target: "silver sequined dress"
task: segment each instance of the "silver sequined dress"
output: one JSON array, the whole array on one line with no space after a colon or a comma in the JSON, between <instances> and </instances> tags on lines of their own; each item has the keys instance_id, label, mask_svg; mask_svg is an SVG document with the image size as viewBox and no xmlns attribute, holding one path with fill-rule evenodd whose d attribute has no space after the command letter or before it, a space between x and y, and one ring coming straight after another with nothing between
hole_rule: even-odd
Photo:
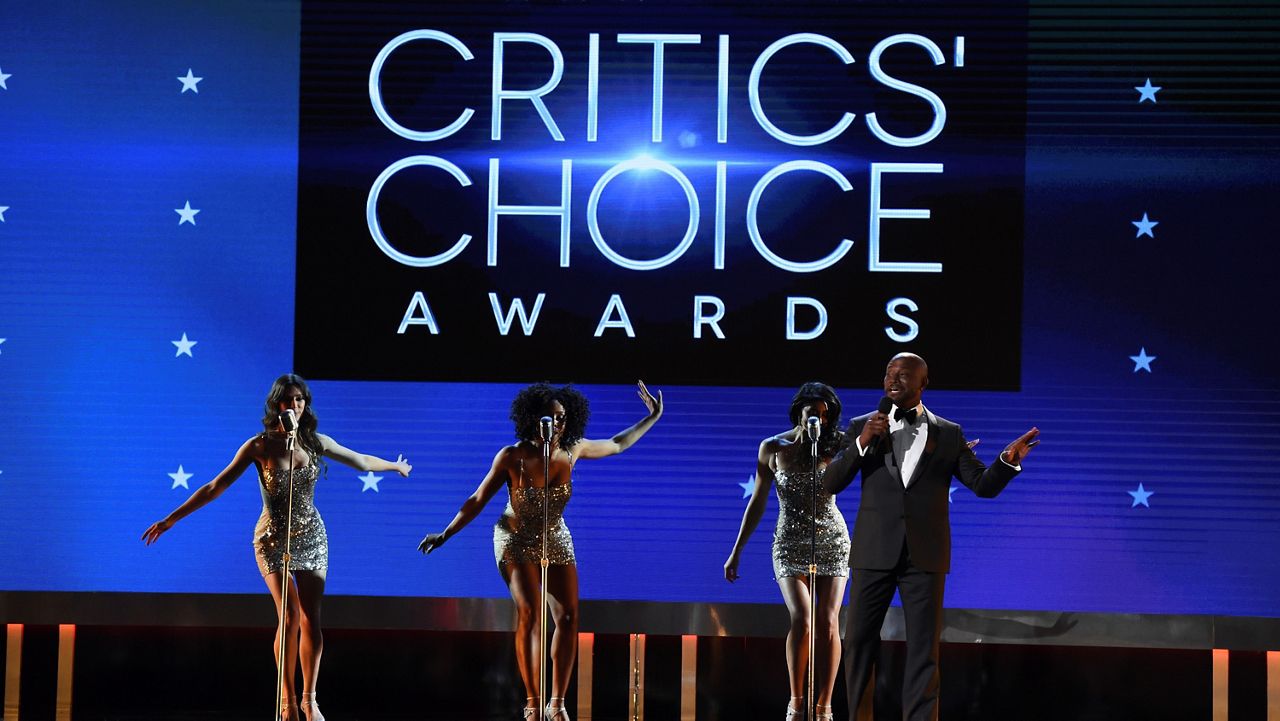
<instances>
[{"instance_id":1,"label":"silver sequined dress","mask_svg":"<svg viewBox=\"0 0 1280 721\"><path fill-rule=\"evenodd\" d=\"M319 474L319 465L314 462L293 471L293 498L292 531L289 551L291 556L290 570L326 571L328 560L327 533L324 523L313 503L314 491ZM264 576L282 570L285 547L286 516L289 494L289 472L287 468L265 469L259 465L259 479L263 502L263 510L255 527L253 544L259 569Z\"/></svg>"},{"instance_id":2,"label":"silver sequined dress","mask_svg":"<svg viewBox=\"0 0 1280 721\"><path fill-rule=\"evenodd\" d=\"M777 470L775 474L775 485L779 508L772 549L775 578L807 576L811 558L813 493L814 485L812 472L807 469L802 471ZM836 504L834 496L821 490L821 469L818 473L818 503L816 549L817 575L846 577L849 571L850 537L846 522Z\"/></svg>"},{"instance_id":3,"label":"silver sequined dress","mask_svg":"<svg viewBox=\"0 0 1280 721\"><path fill-rule=\"evenodd\" d=\"M500 519L495 526L493 538L495 558L499 565L507 563L524 563L539 564L541 557L541 533L543 525L543 488L528 486L514 487L508 484L509 500ZM573 492L571 482L551 485L548 500L549 530L547 543L549 565L576 565L572 538L563 518L563 512Z\"/></svg>"}]
</instances>

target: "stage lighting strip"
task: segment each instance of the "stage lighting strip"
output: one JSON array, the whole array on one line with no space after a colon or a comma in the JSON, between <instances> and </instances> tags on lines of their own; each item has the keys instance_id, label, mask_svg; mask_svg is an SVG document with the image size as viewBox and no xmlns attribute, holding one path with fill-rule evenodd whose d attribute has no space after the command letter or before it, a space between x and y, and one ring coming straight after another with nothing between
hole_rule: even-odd
<instances>
[{"instance_id":1,"label":"stage lighting strip","mask_svg":"<svg viewBox=\"0 0 1280 721\"><path fill-rule=\"evenodd\" d=\"M18 721L23 631L23 624L7 624L7 635L3 717L4 721Z\"/></svg>"}]
</instances>

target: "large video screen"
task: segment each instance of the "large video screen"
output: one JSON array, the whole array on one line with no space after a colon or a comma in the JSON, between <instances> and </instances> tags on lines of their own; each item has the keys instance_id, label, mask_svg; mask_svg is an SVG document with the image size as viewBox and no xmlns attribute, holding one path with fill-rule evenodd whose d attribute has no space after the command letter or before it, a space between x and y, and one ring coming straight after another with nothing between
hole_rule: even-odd
<instances>
[{"instance_id":1,"label":"large video screen","mask_svg":"<svg viewBox=\"0 0 1280 721\"><path fill-rule=\"evenodd\" d=\"M575 382L592 401L587 437L607 438L645 415L634 382L664 391L665 416L626 454L577 464L568 512L585 600L777 603L768 550L777 503L772 501L731 586L721 572L742 518L760 440L788 429L787 405L800 382L821 379L839 388L847 419L875 409L888 357L909 350L930 361L929 409L961 424L985 461L1034 424L1043 438L1007 491L988 501L953 483L951 608L1274 616L1280 601L1270 570L1280 566L1280 344L1273 340L1275 249L1269 212L1280 175L1280 74L1267 58L1280 41L1276 10L1255 6L1108 7L1058 3L743 2L167 3L47 3L19 8L0 33L0 591L260 593L250 537L262 503L253 471L147 548L139 534L216 475L260 425L271 380L294 369L310 380L321 431L354 450L413 463L410 478L328 464L315 493L331 542L328 593L365 596L499 598L508 595L493 562L492 528L507 498L502 491L466 530L427 558L415 550L422 535L443 529L513 435L508 404L532 381ZM837 500L851 524L859 501L856 483ZM1198 42L1207 29L1233 43Z\"/></svg>"}]
</instances>

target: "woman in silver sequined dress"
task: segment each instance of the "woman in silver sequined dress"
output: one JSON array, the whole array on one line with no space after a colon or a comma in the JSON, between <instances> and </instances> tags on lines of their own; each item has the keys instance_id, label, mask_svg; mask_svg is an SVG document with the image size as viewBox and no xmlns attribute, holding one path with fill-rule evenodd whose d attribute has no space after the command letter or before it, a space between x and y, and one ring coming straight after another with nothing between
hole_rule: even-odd
<instances>
[{"instance_id":1,"label":"woman in silver sequined dress","mask_svg":"<svg viewBox=\"0 0 1280 721\"><path fill-rule=\"evenodd\" d=\"M837 430L842 405L830 385L813 382L802 385L791 402L789 417L793 428L760 442L755 483L734 547L723 568L727 581L736 581L741 551L763 515L770 487L776 485L779 508L772 549L774 575L792 619L786 645L791 697L786 712L787 721L802 717L807 674L808 649L810 628L816 624L815 655L815 714L817 721L831 721L831 699L840 655L839 613L849 569L850 540L847 525L832 496L821 490L820 476L841 446L843 435ZM811 445L805 438L805 427L810 417L819 418L821 425L817 458L818 478L813 478ZM814 491L817 490L816 589L810 589L808 575L813 546Z\"/></svg>"},{"instance_id":2,"label":"woman in silver sequined dress","mask_svg":"<svg viewBox=\"0 0 1280 721\"><path fill-rule=\"evenodd\" d=\"M493 531L494 549L498 567L516 607L515 650L527 701L523 714L525 721L538 718L540 663L542 656L538 647L543 515L543 499L548 487L548 558L547 593L550 619L555 623L550 643L551 673L545 712L550 721L568 721L564 698L576 658L578 630L578 578L572 539L562 515L572 491L572 472L577 460L614 456L638 441L663 414L662 394L652 395L643 382L638 382L638 395L650 412L640 421L606 440L590 440L583 437L590 408L585 397L571 386L557 388L542 382L523 389L512 402L511 415L518 443L500 449L484 479L442 533L427 534L418 549L428 554L464 528L505 485L510 498ZM544 471L539 417L552 418L550 466Z\"/></svg>"},{"instance_id":3,"label":"woman in silver sequined dress","mask_svg":"<svg viewBox=\"0 0 1280 721\"><path fill-rule=\"evenodd\" d=\"M395 471L407 477L412 468L403 457L393 462L347 449L325 434L316 433L317 421L306 382L295 374L285 374L275 381L265 402L264 431L244 442L229 465L166 517L147 528L142 537L149 546L178 521L217 498L251 466L257 469L264 507L254 531L253 544L258 565L279 610L284 580L285 526L289 505L289 475L292 461L292 524L289 543L290 607L287 618L284 685L280 719L299 721L300 708L309 721L324 721L315 701L315 688L323 646L320 624L320 608L327 572L328 553L326 528L313 502L314 488L322 469L322 455L362 471ZM290 409L298 420L297 440L291 459L279 417ZM296 701L294 673L301 660L302 688L301 701ZM278 630L274 648L279 654L280 640Z\"/></svg>"}]
</instances>

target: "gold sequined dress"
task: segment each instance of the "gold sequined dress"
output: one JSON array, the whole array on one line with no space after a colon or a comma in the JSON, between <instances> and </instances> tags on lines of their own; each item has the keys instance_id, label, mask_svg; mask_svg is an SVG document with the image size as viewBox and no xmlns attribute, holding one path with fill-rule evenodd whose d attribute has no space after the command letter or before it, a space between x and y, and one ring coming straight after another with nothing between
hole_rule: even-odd
<instances>
[{"instance_id":1,"label":"gold sequined dress","mask_svg":"<svg viewBox=\"0 0 1280 721\"><path fill-rule=\"evenodd\" d=\"M499 566L509 563L541 563L544 487L514 486L508 481L509 500L494 529L493 540L495 557ZM548 498L548 526L547 551L550 565L576 565L572 538L563 517L563 513L572 493L572 481L561 484L552 484ZM523 463L519 474L523 480Z\"/></svg>"},{"instance_id":2,"label":"gold sequined dress","mask_svg":"<svg viewBox=\"0 0 1280 721\"><path fill-rule=\"evenodd\" d=\"M315 460L307 465L293 470L293 493L292 536L289 544L291 557L290 570L326 571L328 560L327 534L324 522L313 503L315 485L321 470ZM289 470L285 468L266 469L258 465L260 485L264 507L255 528L253 544L259 569L263 576L282 570L285 550L285 532L289 493Z\"/></svg>"},{"instance_id":3,"label":"gold sequined dress","mask_svg":"<svg viewBox=\"0 0 1280 721\"><path fill-rule=\"evenodd\" d=\"M821 489L822 469L818 473L818 483L814 483L812 471L807 469L802 471L778 469L775 474L775 486L780 508L773 540L772 553L775 578L807 576L811 557L813 505L813 493L816 485L818 494L816 549L817 576L847 577L849 570L850 538L846 521L836 504L834 496Z\"/></svg>"}]
</instances>

